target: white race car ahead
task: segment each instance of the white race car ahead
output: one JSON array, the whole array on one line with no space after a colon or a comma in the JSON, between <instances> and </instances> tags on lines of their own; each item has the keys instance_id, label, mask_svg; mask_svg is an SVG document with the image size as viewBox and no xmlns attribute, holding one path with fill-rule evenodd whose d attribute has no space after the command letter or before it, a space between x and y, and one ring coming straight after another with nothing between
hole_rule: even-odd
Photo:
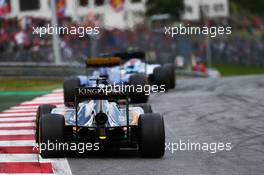
<instances>
[{"instance_id":1,"label":"white race car ahead","mask_svg":"<svg viewBox=\"0 0 264 175\"><path fill-rule=\"evenodd\" d=\"M157 64L150 64L146 63L145 54L144 52L134 52L132 53L117 53L110 56L112 57L107 56L89 59L86 62L87 67L96 67L96 68L91 75L82 75L75 77L68 78L64 82L64 101L66 105L73 103L74 89L77 87L87 87L94 86L95 82L89 79L95 79L101 77L107 78L108 84L119 84L142 85L156 85L159 87L163 86L165 91L175 88L176 83L175 76L175 69L173 64L165 64L164 66ZM131 103L146 103L148 100L148 96L143 92L141 93L134 93L130 95Z\"/></svg>"}]
</instances>

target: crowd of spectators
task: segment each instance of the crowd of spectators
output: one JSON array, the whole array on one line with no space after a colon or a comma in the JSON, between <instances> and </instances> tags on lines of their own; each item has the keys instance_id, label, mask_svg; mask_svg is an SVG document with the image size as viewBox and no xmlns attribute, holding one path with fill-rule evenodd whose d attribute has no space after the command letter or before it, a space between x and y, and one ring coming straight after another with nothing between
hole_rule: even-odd
<instances>
[{"instance_id":1,"label":"crowd of spectators","mask_svg":"<svg viewBox=\"0 0 264 175\"><path fill-rule=\"evenodd\" d=\"M18 20L17 18L9 19L1 18L0 21L0 62L7 61L16 61L20 62L35 61L37 62L42 60L47 61L52 61L52 56L46 53L50 53L51 46L51 42L50 38L46 37L40 38L36 36L32 35L33 30L32 26L41 26L48 22L46 20L34 18L25 18Z\"/></svg>"},{"instance_id":2,"label":"crowd of spectators","mask_svg":"<svg viewBox=\"0 0 264 175\"><path fill-rule=\"evenodd\" d=\"M234 36L236 37L224 38L217 38L209 40L211 60L212 64L226 64L247 65L260 66L264 66L264 38L260 37L255 37L249 38ZM193 56L199 61L206 63L207 59L208 50L207 49L208 45L208 41L204 40L196 40L192 42Z\"/></svg>"},{"instance_id":3,"label":"crowd of spectators","mask_svg":"<svg viewBox=\"0 0 264 175\"><path fill-rule=\"evenodd\" d=\"M163 35L157 36L147 29L147 27L143 25L139 25L132 30L110 29L106 29L100 26L100 34L96 36L90 35L85 35L84 37L80 37L77 35L59 35L62 57L63 61L74 61L101 53L106 53L118 51L123 51L129 48L139 48L144 50L159 49L159 46L165 48L170 48L171 44L168 39ZM38 18L29 17L21 19L14 18L10 19L0 19L0 62L53 62L52 41L52 35L44 35L40 38L39 35L33 35L33 27L39 27L46 26L51 22L47 20ZM59 21L59 26L75 26L77 25L67 18L61 18ZM80 24L83 26L90 25L88 24ZM161 43L158 45L154 43Z\"/></svg>"},{"instance_id":4,"label":"crowd of spectators","mask_svg":"<svg viewBox=\"0 0 264 175\"><path fill-rule=\"evenodd\" d=\"M60 35L60 45L63 61L78 61L84 58L101 53L105 53L117 51L123 51L129 48L138 48L148 51L155 52L156 58L175 58L177 55L177 47L180 47L181 43L176 36L175 38L166 37L163 31L159 32L150 29L146 26L142 24L132 29L123 30L117 29L106 29L100 26L100 34L96 36L87 35L81 38L76 35ZM33 26L35 27L46 26L50 21L45 19L26 17L27 18L20 19L14 18L10 19L0 18L0 62L48 62L52 63L54 60L52 49L52 35L46 35L40 38L39 35L33 35ZM255 37L248 37L237 35L235 35L228 38L224 37L220 38L218 37L210 40L210 45L213 62L220 63L264 65L264 38L259 35ZM202 59L206 59L206 49L207 45L204 41L204 37L200 40L193 37L189 39L193 54ZM76 24L67 18L62 18L58 21L60 26L76 26ZM253 28L248 31L257 33ZM83 25L90 25L88 24L80 24Z\"/></svg>"},{"instance_id":5,"label":"crowd of spectators","mask_svg":"<svg viewBox=\"0 0 264 175\"><path fill-rule=\"evenodd\" d=\"M210 47L209 51L211 56L211 62L214 64L234 64L245 65L264 66L264 25L262 21L259 17L254 16L250 18L241 18L228 19L225 24L218 24L214 22L209 23L212 26L224 26L227 24L232 27L232 35L228 36L219 37L211 38L199 37L195 37L191 39L192 48L192 52L193 56L197 58L197 60L205 63L208 55L208 46Z\"/></svg>"}]
</instances>

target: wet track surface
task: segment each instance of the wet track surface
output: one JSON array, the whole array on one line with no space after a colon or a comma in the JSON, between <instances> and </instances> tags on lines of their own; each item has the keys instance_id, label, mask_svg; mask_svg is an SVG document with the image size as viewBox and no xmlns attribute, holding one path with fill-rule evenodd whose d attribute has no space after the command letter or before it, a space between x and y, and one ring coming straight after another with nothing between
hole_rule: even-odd
<instances>
[{"instance_id":1,"label":"wet track surface","mask_svg":"<svg viewBox=\"0 0 264 175\"><path fill-rule=\"evenodd\" d=\"M219 151L213 154L208 151L174 151L174 153L167 149L164 158L160 159L144 159L133 156L104 157L82 158L69 158L68 160L73 174L106 175L142 174L147 175L170 175L174 174L185 175L205 175L209 174L220 175L258 175L263 174L264 170L264 76L248 76L246 77L233 77L218 79L193 79L179 80L177 83L177 88L165 94L153 94L150 99L154 112L159 112L163 114L165 122L166 132L166 142L179 142L179 140L193 142L206 143L220 142L231 143L232 151Z\"/></svg>"}]
</instances>

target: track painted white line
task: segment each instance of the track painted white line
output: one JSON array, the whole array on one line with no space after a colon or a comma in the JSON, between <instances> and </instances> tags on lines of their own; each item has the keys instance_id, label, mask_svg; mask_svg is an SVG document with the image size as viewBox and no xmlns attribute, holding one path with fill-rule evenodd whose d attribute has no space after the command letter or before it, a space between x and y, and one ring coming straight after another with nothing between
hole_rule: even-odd
<instances>
[{"instance_id":1,"label":"track painted white line","mask_svg":"<svg viewBox=\"0 0 264 175\"><path fill-rule=\"evenodd\" d=\"M5 127L20 127L29 126L33 126L36 124L33 122L26 122L24 123L11 123L13 124L7 123L0 123L0 127L4 128ZM0 131L1 133L1 129Z\"/></svg>"},{"instance_id":2,"label":"track painted white line","mask_svg":"<svg viewBox=\"0 0 264 175\"><path fill-rule=\"evenodd\" d=\"M63 99L63 96L59 94L55 95L57 94L53 95L55 94L50 94L46 95L37 97L32 100L33 101L36 99L42 99L46 98L55 99Z\"/></svg>"},{"instance_id":3,"label":"track painted white line","mask_svg":"<svg viewBox=\"0 0 264 175\"><path fill-rule=\"evenodd\" d=\"M34 143L36 143L32 140L25 140L15 141L11 140L13 141L0 141L0 146L7 146L5 147L14 146L34 146Z\"/></svg>"},{"instance_id":4,"label":"track painted white line","mask_svg":"<svg viewBox=\"0 0 264 175\"><path fill-rule=\"evenodd\" d=\"M25 118L21 117L18 117L14 118L16 117L12 118L1 118L0 116L0 122L3 121L7 121L5 122L12 121L25 121L34 120L37 118L35 117L23 117Z\"/></svg>"},{"instance_id":5,"label":"track painted white line","mask_svg":"<svg viewBox=\"0 0 264 175\"><path fill-rule=\"evenodd\" d=\"M31 109L35 109L36 110L37 109L39 105L34 105L32 106L16 106L9 108L11 109L20 110L24 110L25 109L26 110ZM65 104L62 104L58 105L55 106L59 107L63 107L64 105Z\"/></svg>"},{"instance_id":6,"label":"track painted white line","mask_svg":"<svg viewBox=\"0 0 264 175\"><path fill-rule=\"evenodd\" d=\"M59 95L57 96L42 96L34 98L32 101L39 100L61 100L59 99L63 100L63 96Z\"/></svg>"},{"instance_id":7,"label":"track painted white line","mask_svg":"<svg viewBox=\"0 0 264 175\"><path fill-rule=\"evenodd\" d=\"M65 159L57 159L52 161L52 165L54 174L59 175L72 175L71 169L67 160L68 159L63 158ZM87 174L89 174L88 172Z\"/></svg>"},{"instance_id":8,"label":"track painted white line","mask_svg":"<svg viewBox=\"0 0 264 175\"><path fill-rule=\"evenodd\" d=\"M9 108L12 110L27 110L32 109L30 110L35 110L39 107L37 106L16 106Z\"/></svg>"},{"instance_id":9,"label":"track painted white line","mask_svg":"<svg viewBox=\"0 0 264 175\"><path fill-rule=\"evenodd\" d=\"M43 159L39 154L39 162L42 163L46 163L51 162L53 167L54 174L59 175L72 175L72 173L68 162L66 158L48 159Z\"/></svg>"},{"instance_id":10,"label":"track painted white line","mask_svg":"<svg viewBox=\"0 0 264 175\"><path fill-rule=\"evenodd\" d=\"M54 89L52 92L54 93L59 92L63 93L63 89Z\"/></svg>"},{"instance_id":11,"label":"track painted white line","mask_svg":"<svg viewBox=\"0 0 264 175\"><path fill-rule=\"evenodd\" d=\"M63 103L63 101L54 100L52 101L36 101L24 102L20 104L23 105L32 105L30 104L35 105L47 104L58 103Z\"/></svg>"},{"instance_id":12,"label":"track painted white line","mask_svg":"<svg viewBox=\"0 0 264 175\"><path fill-rule=\"evenodd\" d=\"M0 154L0 162L38 162L38 154Z\"/></svg>"},{"instance_id":13,"label":"track painted white line","mask_svg":"<svg viewBox=\"0 0 264 175\"><path fill-rule=\"evenodd\" d=\"M14 174L8 173L9 174L5 173L0 173L0 175L53 175L55 174L43 173L29 173L31 174L27 173L12 173Z\"/></svg>"},{"instance_id":14,"label":"track painted white line","mask_svg":"<svg viewBox=\"0 0 264 175\"><path fill-rule=\"evenodd\" d=\"M33 130L1 130L0 133L0 135L20 135L29 134L33 134L36 132Z\"/></svg>"},{"instance_id":15,"label":"track painted white line","mask_svg":"<svg viewBox=\"0 0 264 175\"><path fill-rule=\"evenodd\" d=\"M6 173L0 173L0 175L29 175L28 173L11 173L13 174L9 173L8 174ZM53 175L55 174L43 173L30 173L30 175L49 175Z\"/></svg>"},{"instance_id":16,"label":"track painted white line","mask_svg":"<svg viewBox=\"0 0 264 175\"><path fill-rule=\"evenodd\" d=\"M55 97L53 96L59 97L63 96L63 93L51 93L53 94L48 94L41 97Z\"/></svg>"},{"instance_id":17,"label":"track painted white line","mask_svg":"<svg viewBox=\"0 0 264 175\"><path fill-rule=\"evenodd\" d=\"M36 102L46 101L49 102L55 101L58 102L63 102L63 98L53 97L45 97L43 98L42 96L41 98L37 98L33 100Z\"/></svg>"},{"instance_id":18,"label":"track painted white line","mask_svg":"<svg viewBox=\"0 0 264 175\"><path fill-rule=\"evenodd\" d=\"M14 116L35 116L36 114L36 112L31 112L33 113L8 113L4 114L6 113L0 114L0 117Z\"/></svg>"},{"instance_id":19,"label":"track painted white line","mask_svg":"<svg viewBox=\"0 0 264 175\"><path fill-rule=\"evenodd\" d=\"M34 113L32 112L36 113L37 109L8 109L10 110L5 110L1 112L3 113Z\"/></svg>"}]
</instances>

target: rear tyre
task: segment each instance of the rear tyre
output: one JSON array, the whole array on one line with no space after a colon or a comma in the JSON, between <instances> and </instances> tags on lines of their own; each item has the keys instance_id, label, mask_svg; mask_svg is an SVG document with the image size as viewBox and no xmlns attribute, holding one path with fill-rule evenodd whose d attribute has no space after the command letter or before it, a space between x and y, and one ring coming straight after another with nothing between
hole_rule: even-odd
<instances>
[{"instance_id":1,"label":"rear tyre","mask_svg":"<svg viewBox=\"0 0 264 175\"><path fill-rule=\"evenodd\" d=\"M64 102L65 106L72 106L74 104L75 98L75 89L79 87L80 87L80 81L78 77L71 77L73 78L69 78L64 81L63 86L64 98Z\"/></svg>"},{"instance_id":2,"label":"rear tyre","mask_svg":"<svg viewBox=\"0 0 264 175\"><path fill-rule=\"evenodd\" d=\"M158 85L160 87L160 91L161 89L162 91L161 86L165 87L162 89L165 89L165 91L168 91L170 87L170 80L168 74L168 73L164 67L156 67L153 72L153 78L154 84Z\"/></svg>"},{"instance_id":3,"label":"rear tyre","mask_svg":"<svg viewBox=\"0 0 264 175\"><path fill-rule=\"evenodd\" d=\"M176 78L175 73L174 65L172 64L167 63L167 64L164 65L164 67L167 71L169 75L170 87L172 89L174 89L176 85L175 78Z\"/></svg>"},{"instance_id":4,"label":"rear tyre","mask_svg":"<svg viewBox=\"0 0 264 175\"><path fill-rule=\"evenodd\" d=\"M135 74L130 77L129 82L130 85L134 85L136 89L137 85L138 85L142 86L143 90L144 88L144 86L148 84L146 76L143 74ZM142 92L130 92L130 102L133 103L146 103L148 100L149 95L146 95L144 91L144 90Z\"/></svg>"},{"instance_id":5,"label":"rear tyre","mask_svg":"<svg viewBox=\"0 0 264 175\"><path fill-rule=\"evenodd\" d=\"M45 115L46 114L50 114L52 110L53 109L57 107L55 105L45 104L44 105L40 105L37 110L35 124L35 139L36 143L39 143L39 123L41 116Z\"/></svg>"},{"instance_id":6,"label":"rear tyre","mask_svg":"<svg viewBox=\"0 0 264 175\"><path fill-rule=\"evenodd\" d=\"M138 127L139 127L139 150L142 157L146 157L159 158L163 157L163 156L165 152L165 134L163 117L159 114L144 114L140 115Z\"/></svg>"},{"instance_id":7,"label":"rear tyre","mask_svg":"<svg viewBox=\"0 0 264 175\"><path fill-rule=\"evenodd\" d=\"M60 143L63 143L64 139L64 132L65 120L63 116L58 114L46 114L42 116L41 115L39 126L39 140L41 144L40 147L40 155L44 158L50 158L57 157L55 158L63 157L63 150L58 149Z\"/></svg>"}]
</instances>

